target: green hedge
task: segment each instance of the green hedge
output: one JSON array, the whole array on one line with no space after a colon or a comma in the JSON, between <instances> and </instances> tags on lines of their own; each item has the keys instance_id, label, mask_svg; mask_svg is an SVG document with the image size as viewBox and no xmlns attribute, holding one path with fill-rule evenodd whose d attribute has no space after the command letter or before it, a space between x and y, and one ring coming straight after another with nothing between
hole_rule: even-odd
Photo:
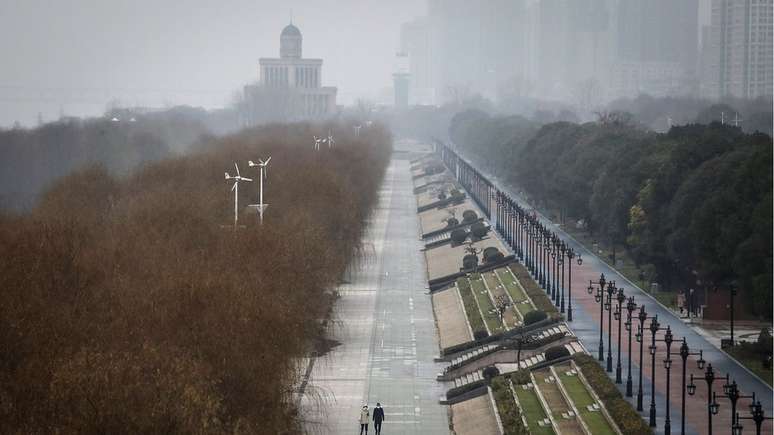
<instances>
[{"instance_id":1,"label":"green hedge","mask_svg":"<svg viewBox=\"0 0 774 435\"><path fill-rule=\"evenodd\" d=\"M652 430L645 421L623 397L619 391L593 356L585 354L579 353L574 355L575 362L581 370L584 376L599 398L604 404L612 419L618 426L622 433L629 435L638 435L653 434Z\"/></svg>"},{"instance_id":2,"label":"green hedge","mask_svg":"<svg viewBox=\"0 0 774 435\"><path fill-rule=\"evenodd\" d=\"M538 322L547 318L548 316L544 311L538 310L533 310L525 314L523 319L524 325L529 325Z\"/></svg>"},{"instance_id":3,"label":"green hedge","mask_svg":"<svg viewBox=\"0 0 774 435\"><path fill-rule=\"evenodd\" d=\"M481 316L474 296L471 291L470 284L467 278L460 278L457 282L460 294L461 295L470 326L474 333L474 336L488 336L488 334L483 320Z\"/></svg>"},{"instance_id":4,"label":"green hedge","mask_svg":"<svg viewBox=\"0 0 774 435\"><path fill-rule=\"evenodd\" d=\"M530 275L527 269L522 264L513 262L510 266L511 270L514 274L519 282L525 290L527 294L533 302L537 309L549 313L558 314L558 311L554 304L547 295L544 289L539 286Z\"/></svg>"},{"instance_id":5,"label":"green hedge","mask_svg":"<svg viewBox=\"0 0 774 435\"><path fill-rule=\"evenodd\" d=\"M529 434L528 429L524 427L521 417L521 410L516 403L511 390L508 384L508 380L502 377L497 377L492 379L491 386L493 394L504 430L506 435L525 435Z\"/></svg>"}]
</instances>

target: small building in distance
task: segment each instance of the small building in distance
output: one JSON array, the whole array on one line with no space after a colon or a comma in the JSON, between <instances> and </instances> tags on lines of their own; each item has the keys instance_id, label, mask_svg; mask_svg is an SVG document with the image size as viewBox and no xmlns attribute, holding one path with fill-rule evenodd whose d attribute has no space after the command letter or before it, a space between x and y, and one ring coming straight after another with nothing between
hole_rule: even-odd
<instances>
[{"instance_id":1,"label":"small building in distance","mask_svg":"<svg viewBox=\"0 0 774 435\"><path fill-rule=\"evenodd\" d=\"M280 37L280 58L259 58L259 70L260 78L259 83L245 86L241 111L244 125L254 125L267 122L317 119L327 117L335 113L337 87L322 87L322 59L302 59L302 35L299 29L291 23L282 30Z\"/></svg>"}]
</instances>

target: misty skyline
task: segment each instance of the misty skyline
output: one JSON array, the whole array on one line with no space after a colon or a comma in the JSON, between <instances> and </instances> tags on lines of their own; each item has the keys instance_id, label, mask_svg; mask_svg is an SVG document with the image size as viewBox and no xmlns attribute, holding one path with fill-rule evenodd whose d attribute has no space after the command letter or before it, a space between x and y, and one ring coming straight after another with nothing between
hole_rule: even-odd
<instances>
[{"instance_id":1,"label":"misty skyline","mask_svg":"<svg viewBox=\"0 0 774 435\"><path fill-rule=\"evenodd\" d=\"M390 86L401 23L424 13L425 1L294 0L285 2L265 0L232 0L225 5L203 0L181 0L159 3L148 0L73 0L67 3L32 0L21 2L2 0L0 4L0 49L5 55L4 68L0 69L0 126L8 126L17 120L27 125L34 124L39 111L48 122L61 114L77 116L101 114L107 101L117 98L124 105L145 105L156 106L186 104L216 107L228 106L234 92L240 91L243 85L258 80L258 58L278 55L280 31L292 18L303 34L305 57L323 58L325 67L324 83L339 87L339 104L348 104L361 97L375 98L384 89ZM134 94L134 100L120 97Z\"/></svg>"}]
</instances>

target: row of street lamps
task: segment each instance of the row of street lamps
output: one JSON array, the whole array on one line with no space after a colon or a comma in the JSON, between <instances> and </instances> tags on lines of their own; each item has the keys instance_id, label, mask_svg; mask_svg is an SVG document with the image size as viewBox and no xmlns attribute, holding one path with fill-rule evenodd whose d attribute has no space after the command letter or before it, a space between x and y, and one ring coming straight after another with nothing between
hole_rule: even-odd
<instances>
[{"instance_id":1,"label":"row of street lamps","mask_svg":"<svg viewBox=\"0 0 774 435\"><path fill-rule=\"evenodd\" d=\"M686 394L693 396L696 391L695 380L706 380L707 388L708 435L712 434L712 416L719 412L718 398L726 398L731 402L732 434L742 434L742 420L752 420L756 426L756 433L760 435L763 422L772 417L766 417L762 405L755 395L745 396L740 394L737 384L726 375L722 394L718 395L711 389L716 378L712 365L703 360L703 350L693 351L684 337L677 352L671 351L675 339L669 325L664 329L659 322L657 315L649 316L644 305L638 305L633 296L627 298L624 291L602 274L597 282L590 282L588 291L600 305L598 359L605 366L608 373L613 373L612 338L613 320L618 321L617 351L615 369L615 384L623 384L621 355L622 325L627 332L629 356L628 360L625 392L627 397L633 397L632 356L632 332L636 326L635 339L639 344L639 372L636 405L637 411L644 411L643 362L646 329L651 332L649 351L651 357L649 426L656 427L655 389L657 342L666 344L665 358L662 362L666 372L666 399L664 433L671 435L671 419L670 398L672 356L678 356L682 361L681 434L685 434ZM444 146L441 151L443 161L491 220L491 202L496 204L496 228L538 283L547 293L561 313L565 313L565 288L564 271L567 264L567 320L572 322L572 265L574 258L580 266L583 259L558 236L509 196L495 187L486 178L448 147ZM690 356L698 356L697 368L706 372L700 378L690 374L690 383L687 383L687 363ZM737 401L743 398L752 399L749 416L740 416L737 410ZM607 356L604 347L604 325L605 311L607 311L608 334ZM657 332L664 330L664 337L657 339Z\"/></svg>"}]
</instances>

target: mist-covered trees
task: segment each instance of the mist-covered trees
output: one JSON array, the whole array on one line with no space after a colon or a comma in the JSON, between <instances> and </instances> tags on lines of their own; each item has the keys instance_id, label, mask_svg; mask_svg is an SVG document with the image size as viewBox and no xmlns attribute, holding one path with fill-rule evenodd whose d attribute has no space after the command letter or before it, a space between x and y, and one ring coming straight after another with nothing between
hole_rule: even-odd
<instances>
[{"instance_id":1,"label":"mist-covered trees","mask_svg":"<svg viewBox=\"0 0 774 435\"><path fill-rule=\"evenodd\" d=\"M559 214L583 221L594 237L625 246L645 269L652 269L660 282L669 286L692 285L698 276L706 285L727 290L734 281L752 313L767 317L771 316L772 248L772 139L765 134L746 134L739 128L714 122L708 125L692 124L673 128L664 134L644 130L625 120L579 124L561 122L544 125L539 130L527 121L510 118L494 118L482 113L469 112L457 115L449 133L464 155L501 178L523 189L533 202ZM720 108L708 108L709 117Z\"/></svg>"},{"instance_id":2,"label":"mist-covered trees","mask_svg":"<svg viewBox=\"0 0 774 435\"><path fill-rule=\"evenodd\" d=\"M132 169L146 162L158 160L175 152L179 152L208 132L196 111L178 108L151 114L142 114L117 110L103 118L82 120L68 119L43 125L33 129L22 129L0 130L0 208L29 209L36 199L38 194L54 180L86 165L100 163L112 174L125 175ZM110 121L115 116L118 121Z\"/></svg>"},{"instance_id":3,"label":"mist-covered trees","mask_svg":"<svg viewBox=\"0 0 774 435\"><path fill-rule=\"evenodd\" d=\"M311 348L332 303L329 289L337 285L347 264L358 250L365 221L377 197L377 189L390 154L388 133L374 125L355 139L349 127L333 127L338 146L319 155L310 152L311 125L271 126L202 144L196 154L149 164L123 177L114 177L102 166L90 166L55 183L28 215L0 216L0 350L0 433L229 433L272 434L301 432L294 396L300 372L298 362ZM272 205L259 230L255 214L240 217L247 227L235 234L230 227L233 199L222 176L234 163L264 155L273 156L271 175L282 182L267 184ZM239 191L241 204L253 202L256 192L254 184Z\"/></svg>"}]
</instances>

